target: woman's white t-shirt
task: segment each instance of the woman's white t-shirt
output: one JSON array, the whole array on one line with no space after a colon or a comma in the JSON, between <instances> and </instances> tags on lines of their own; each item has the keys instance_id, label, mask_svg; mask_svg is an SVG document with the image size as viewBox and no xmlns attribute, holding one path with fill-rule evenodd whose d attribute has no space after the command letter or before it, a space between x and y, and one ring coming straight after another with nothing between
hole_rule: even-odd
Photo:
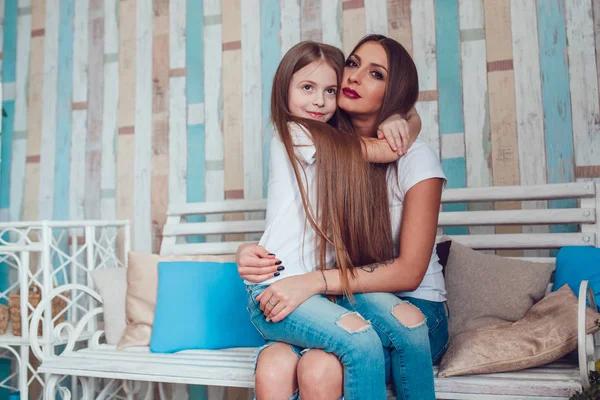
<instances>
[{"instance_id":1,"label":"woman's white t-shirt","mask_svg":"<svg viewBox=\"0 0 600 400\"><path fill-rule=\"evenodd\" d=\"M271 140L267 208L265 229L259 244L282 260L286 270L279 276L267 280L262 284L270 284L282 278L304 274L316 270L317 253L315 239L317 234L307 220L296 178L290 161L282 141L276 133ZM426 143L418 139L411 147L406 155L397 162L398 171L397 175L390 169L388 176L388 190L392 225L393 243L399 244L400 228L402 216L402 207L405 195L411 187L424 180L432 178L445 178L438 156ZM309 134L301 127L295 124L289 124L296 155L302 164L299 169L307 191L309 203L315 205L314 181L315 177L315 159L316 149ZM445 301L445 287L442 272L434 246L428 268L422 283L415 291L399 293L400 295L434 301ZM335 267L335 256L332 249L329 245L326 254L326 268ZM396 258L400 252L396 244L394 252Z\"/></svg>"},{"instance_id":2,"label":"woman's white t-shirt","mask_svg":"<svg viewBox=\"0 0 600 400\"><path fill-rule=\"evenodd\" d=\"M405 155L397 161L397 176L391 168L388 172L388 190L392 228L392 235L394 246L394 256L398 258L403 204L406 193L418 183L431 178L440 178L444 180L444 187L446 179L438 156L432 148L419 138L418 138ZM397 293L398 295L417 298L432 301L441 302L446 300L446 293L444 279L441 266L434 245L431 251L431 256L428 268L421 284L415 291Z\"/></svg>"}]
</instances>

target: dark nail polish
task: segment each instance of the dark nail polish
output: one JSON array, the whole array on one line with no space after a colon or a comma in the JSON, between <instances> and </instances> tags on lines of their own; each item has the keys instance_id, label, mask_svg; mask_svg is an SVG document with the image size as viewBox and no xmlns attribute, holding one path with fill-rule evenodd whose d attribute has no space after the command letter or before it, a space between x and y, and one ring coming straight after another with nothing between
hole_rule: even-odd
<instances>
[{"instance_id":1,"label":"dark nail polish","mask_svg":"<svg viewBox=\"0 0 600 400\"><path fill-rule=\"evenodd\" d=\"M280 276L280 272L276 272L275 274L274 272L274 277L276 277Z\"/></svg>"},{"instance_id":2,"label":"dark nail polish","mask_svg":"<svg viewBox=\"0 0 600 400\"><path fill-rule=\"evenodd\" d=\"M278 261L274 264L277 265L283 264L282 263L282 261Z\"/></svg>"},{"instance_id":3,"label":"dark nail polish","mask_svg":"<svg viewBox=\"0 0 600 400\"><path fill-rule=\"evenodd\" d=\"M267 254L270 256L275 256L275 254L271 253Z\"/></svg>"},{"instance_id":4,"label":"dark nail polish","mask_svg":"<svg viewBox=\"0 0 600 400\"><path fill-rule=\"evenodd\" d=\"M283 266L279 266L277 269L277 271L281 271L285 269L285 267Z\"/></svg>"}]
</instances>

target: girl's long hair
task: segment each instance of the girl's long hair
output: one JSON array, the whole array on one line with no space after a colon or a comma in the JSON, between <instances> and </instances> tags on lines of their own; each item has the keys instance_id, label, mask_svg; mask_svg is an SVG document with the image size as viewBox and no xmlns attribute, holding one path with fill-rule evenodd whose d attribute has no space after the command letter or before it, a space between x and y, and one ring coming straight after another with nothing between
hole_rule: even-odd
<instances>
[{"instance_id":1,"label":"girl's long hair","mask_svg":"<svg viewBox=\"0 0 600 400\"><path fill-rule=\"evenodd\" d=\"M271 120L284 145L295 175L308 221L316 233L317 267L321 269L326 267L327 245L332 245L341 279L343 293L352 297L348 276L355 274L354 267L390 259L393 255L387 193L386 186L375 192L370 181L373 171L363 155L361 138L350 131L342 132L335 128L341 115L337 111L328 124L291 115L288 104L289 86L294 73L313 62L322 62L332 67L338 75L338 88L343 74L344 58L342 52L333 46L312 42L301 42L287 52L279 65L274 78L271 97ZM309 132L316 149L315 205L310 203L306 186L306 171L296 155L290 127L292 123Z\"/></svg>"}]
</instances>

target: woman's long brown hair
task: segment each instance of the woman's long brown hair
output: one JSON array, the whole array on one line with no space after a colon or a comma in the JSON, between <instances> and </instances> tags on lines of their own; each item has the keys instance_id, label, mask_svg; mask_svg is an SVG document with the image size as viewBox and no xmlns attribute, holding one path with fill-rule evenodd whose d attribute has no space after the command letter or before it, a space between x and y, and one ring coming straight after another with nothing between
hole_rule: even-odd
<instances>
[{"instance_id":1,"label":"woman's long brown hair","mask_svg":"<svg viewBox=\"0 0 600 400\"><path fill-rule=\"evenodd\" d=\"M384 96L371 136L376 136L376 129L381 123L394 114L406 115L415 105L419 95L418 75L416 67L410 55L400 43L383 35L371 34L362 38L352 50L349 57L353 54L364 44L368 42L377 42L382 46L386 53L388 61L388 77ZM377 208L373 207L369 209L369 216L377 243L385 243L392 254L387 253L386 261L393 257L393 246L398 246L398 243L391 243L391 223L399 223L399 221L390 221L388 198L388 183L398 185L397 174L397 162L387 164L370 164L369 175L369 181L371 196L381 200ZM341 129L352 131L351 116L343 110L339 110L337 120ZM391 176L397 178L391 181L387 175L391 167Z\"/></svg>"}]
</instances>

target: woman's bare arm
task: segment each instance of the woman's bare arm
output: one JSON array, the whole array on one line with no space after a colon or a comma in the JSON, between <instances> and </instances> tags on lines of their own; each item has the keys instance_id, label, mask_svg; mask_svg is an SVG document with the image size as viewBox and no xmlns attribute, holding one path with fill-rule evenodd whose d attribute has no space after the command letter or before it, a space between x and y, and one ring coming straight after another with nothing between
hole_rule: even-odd
<instances>
[{"instance_id":1,"label":"woman's bare arm","mask_svg":"<svg viewBox=\"0 0 600 400\"><path fill-rule=\"evenodd\" d=\"M433 178L421 182L410 189L406 195L403 207L403 213L400 237L400 256L390 261L363 266L356 269L355 277L350 277L350 287L353 292L390 292L413 291L419 286L428 267L435 241L441 197L443 183L441 179ZM324 271L327 282L327 290L329 294L342 294L341 281L337 269ZM325 293L325 284L320 271L311 272L314 284L319 286L318 292Z\"/></svg>"}]
</instances>

